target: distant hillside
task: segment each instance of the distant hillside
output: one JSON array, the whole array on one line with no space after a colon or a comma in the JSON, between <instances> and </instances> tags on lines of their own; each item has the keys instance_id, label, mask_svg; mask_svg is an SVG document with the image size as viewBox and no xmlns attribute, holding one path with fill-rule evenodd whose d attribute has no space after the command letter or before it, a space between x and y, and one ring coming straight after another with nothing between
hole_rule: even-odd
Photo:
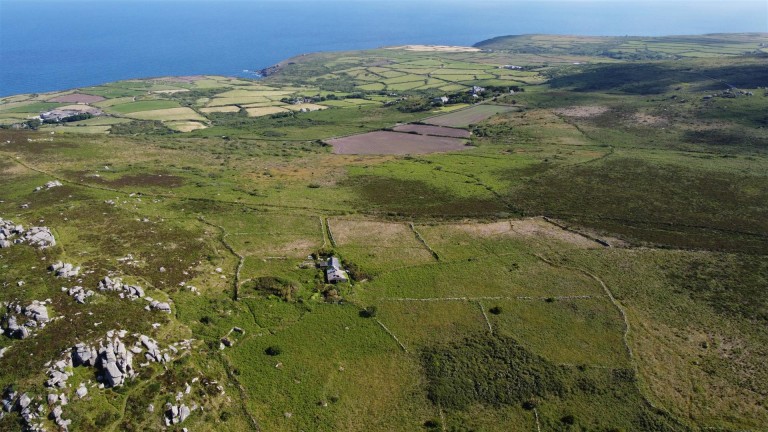
<instances>
[{"instance_id":1,"label":"distant hillside","mask_svg":"<svg viewBox=\"0 0 768 432\"><path fill-rule=\"evenodd\" d=\"M703 58L717 56L768 55L768 33L739 33L737 34L714 34L689 36L641 37L633 36L611 37L552 35L517 35L497 37L477 43L475 47L491 50L533 54L601 56L620 60L642 60L688 58Z\"/></svg>"}]
</instances>

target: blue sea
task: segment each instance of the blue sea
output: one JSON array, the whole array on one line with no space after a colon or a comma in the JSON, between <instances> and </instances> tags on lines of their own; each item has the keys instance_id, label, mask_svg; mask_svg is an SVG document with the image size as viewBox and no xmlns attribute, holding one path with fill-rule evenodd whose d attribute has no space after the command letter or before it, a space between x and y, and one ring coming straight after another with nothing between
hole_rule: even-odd
<instances>
[{"instance_id":1,"label":"blue sea","mask_svg":"<svg viewBox=\"0 0 768 432\"><path fill-rule=\"evenodd\" d=\"M359 49L402 44L436 44L469 45L499 35L535 33L598 35L664 35L768 31L768 5L767 1L611 0L519 0L111 0L0 0L0 95L49 91L98 84L123 79L169 75L209 74L244 75L298 54L319 51Z\"/></svg>"}]
</instances>

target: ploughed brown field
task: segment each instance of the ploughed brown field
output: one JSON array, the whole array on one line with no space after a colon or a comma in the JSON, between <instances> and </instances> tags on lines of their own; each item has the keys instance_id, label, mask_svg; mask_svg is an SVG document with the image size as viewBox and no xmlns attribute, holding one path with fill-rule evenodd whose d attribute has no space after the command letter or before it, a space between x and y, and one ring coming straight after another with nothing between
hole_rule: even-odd
<instances>
[{"instance_id":1,"label":"ploughed brown field","mask_svg":"<svg viewBox=\"0 0 768 432\"><path fill-rule=\"evenodd\" d=\"M466 130L446 127L426 125L410 124L396 126L393 130L397 132L404 132L409 133L414 132L420 135L429 135L445 137L464 138L470 138L470 132Z\"/></svg>"},{"instance_id":2,"label":"ploughed brown field","mask_svg":"<svg viewBox=\"0 0 768 432\"><path fill-rule=\"evenodd\" d=\"M105 98L100 96L78 93L71 93L73 94L63 95L49 100L49 102L74 103L86 103L84 104L99 102L105 100Z\"/></svg>"},{"instance_id":3,"label":"ploughed brown field","mask_svg":"<svg viewBox=\"0 0 768 432\"><path fill-rule=\"evenodd\" d=\"M377 131L364 134L329 140L328 143L332 145L336 154L420 154L464 150L471 148L465 145L466 141L458 138L423 135L395 132Z\"/></svg>"}]
</instances>

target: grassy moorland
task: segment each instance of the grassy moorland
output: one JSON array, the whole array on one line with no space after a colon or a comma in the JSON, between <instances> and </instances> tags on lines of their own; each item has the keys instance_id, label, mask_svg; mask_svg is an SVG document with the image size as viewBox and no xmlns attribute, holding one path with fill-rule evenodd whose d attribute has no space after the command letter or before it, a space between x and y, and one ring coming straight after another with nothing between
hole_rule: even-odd
<instances>
[{"instance_id":1,"label":"grassy moorland","mask_svg":"<svg viewBox=\"0 0 768 432\"><path fill-rule=\"evenodd\" d=\"M766 351L768 223L768 62L761 46L768 38L765 34L661 38L505 37L478 44L479 49L398 48L308 55L284 62L259 80L206 76L134 80L48 94L21 95L0 99L0 215L24 227L49 226L57 245L41 250L23 242L0 250L0 302L45 301L52 321L25 340L0 335L0 386L28 393L44 427L54 430L47 394L67 395L63 418L72 420L69 430L188 430L663 431L761 431L768 424ZM103 344L109 331L122 331L129 343L146 334L170 355L166 364L132 360L138 376L115 388L101 388L95 368L67 366L67 388L46 388L47 366L68 357L76 343ZM331 139L384 130L394 137L420 132L390 132L400 123L447 125L473 132L463 151L404 154L335 154ZM40 125L29 118L78 98L103 113L90 119ZM171 314L149 308L150 302L95 288L106 275L143 288L147 297L170 304ZM330 286L308 255L330 253L340 256L353 281ZM166 403L184 403L192 412L182 424L165 427ZM58 259L82 267L79 276L58 279L46 268ZM18 430L25 422L15 410L0 418L0 430ZM81 305L63 289L75 286L97 291ZM85 397L75 395L81 383L89 390ZM56 179L62 186L37 188ZM473 98L473 85L487 88Z\"/></svg>"}]
</instances>

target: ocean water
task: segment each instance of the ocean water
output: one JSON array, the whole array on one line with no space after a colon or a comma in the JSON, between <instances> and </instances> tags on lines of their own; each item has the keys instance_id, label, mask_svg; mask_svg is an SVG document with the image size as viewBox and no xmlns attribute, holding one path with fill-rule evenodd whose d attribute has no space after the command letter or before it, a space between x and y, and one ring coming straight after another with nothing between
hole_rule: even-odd
<instances>
[{"instance_id":1,"label":"ocean water","mask_svg":"<svg viewBox=\"0 0 768 432\"><path fill-rule=\"evenodd\" d=\"M0 96L22 93L41 92L98 84L123 79L169 75L207 74L242 75L245 70L257 70L298 54L319 51L357 49L404 44L438 44L469 45L499 35L535 33L602 35L663 35L725 32L768 31L768 3L764 0L693 1L685 0L563 0L243 0L0 0Z\"/></svg>"}]
</instances>

